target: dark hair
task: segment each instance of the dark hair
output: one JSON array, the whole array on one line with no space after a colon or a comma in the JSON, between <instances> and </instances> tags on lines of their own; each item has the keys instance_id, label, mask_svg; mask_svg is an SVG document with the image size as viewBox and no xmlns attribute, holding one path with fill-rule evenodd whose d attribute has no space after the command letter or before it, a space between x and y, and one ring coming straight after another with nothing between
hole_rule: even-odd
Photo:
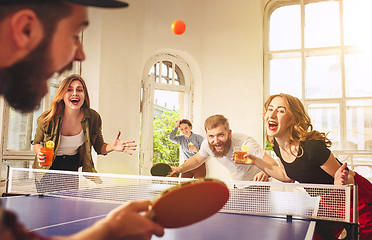
<instances>
[{"instance_id":1,"label":"dark hair","mask_svg":"<svg viewBox=\"0 0 372 240\"><path fill-rule=\"evenodd\" d=\"M44 3L30 3L1 6L0 11L0 21L6 17L13 14L18 11L24 9L29 9L35 12L42 24L43 24L45 33L45 37L51 37L54 33L58 22L62 19L68 17L72 13L72 9L71 5L62 2L58 0L48 2Z\"/></svg>"},{"instance_id":2,"label":"dark hair","mask_svg":"<svg viewBox=\"0 0 372 240\"><path fill-rule=\"evenodd\" d=\"M188 120L187 119L183 119L179 121L181 122L178 124L187 124L191 127L192 127L192 123Z\"/></svg>"}]
</instances>

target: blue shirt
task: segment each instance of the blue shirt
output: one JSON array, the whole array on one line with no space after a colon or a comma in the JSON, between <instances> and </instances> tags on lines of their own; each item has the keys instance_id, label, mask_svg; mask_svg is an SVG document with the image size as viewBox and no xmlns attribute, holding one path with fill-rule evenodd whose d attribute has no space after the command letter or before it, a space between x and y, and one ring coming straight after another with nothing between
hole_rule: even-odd
<instances>
[{"instance_id":1,"label":"blue shirt","mask_svg":"<svg viewBox=\"0 0 372 240\"><path fill-rule=\"evenodd\" d=\"M183 160L185 161L197 153L193 151L188 148L188 144L191 142L198 150L200 149L203 138L201 135L195 134L192 133L188 139L186 136L182 135L176 135L178 130L178 129L176 126L172 131L169 136L169 140L174 143L181 145Z\"/></svg>"}]
</instances>

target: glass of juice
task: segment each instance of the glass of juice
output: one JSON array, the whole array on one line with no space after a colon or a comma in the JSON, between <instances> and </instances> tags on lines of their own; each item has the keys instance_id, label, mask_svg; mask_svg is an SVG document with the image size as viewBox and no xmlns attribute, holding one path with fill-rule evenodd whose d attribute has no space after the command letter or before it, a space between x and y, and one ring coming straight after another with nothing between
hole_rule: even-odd
<instances>
[{"instance_id":1,"label":"glass of juice","mask_svg":"<svg viewBox=\"0 0 372 240\"><path fill-rule=\"evenodd\" d=\"M43 147L39 150L45 155L45 162L41 162L40 165L44 165L48 166L52 165L54 153L54 149L53 148L49 146L49 147ZM46 145L48 146L48 144Z\"/></svg>"},{"instance_id":2,"label":"glass of juice","mask_svg":"<svg viewBox=\"0 0 372 240\"><path fill-rule=\"evenodd\" d=\"M243 156L247 154L247 151L242 150L240 147L235 147L234 150L233 154L233 158L234 162L239 163L245 163L247 158L246 158Z\"/></svg>"},{"instance_id":3,"label":"glass of juice","mask_svg":"<svg viewBox=\"0 0 372 240\"><path fill-rule=\"evenodd\" d=\"M250 148L248 144L245 144L241 147L234 147L233 157L234 161L234 162L239 163L252 163L252 160L249 158L248 157L244 157L249 151Z\"/></svg>"}]
</instances>

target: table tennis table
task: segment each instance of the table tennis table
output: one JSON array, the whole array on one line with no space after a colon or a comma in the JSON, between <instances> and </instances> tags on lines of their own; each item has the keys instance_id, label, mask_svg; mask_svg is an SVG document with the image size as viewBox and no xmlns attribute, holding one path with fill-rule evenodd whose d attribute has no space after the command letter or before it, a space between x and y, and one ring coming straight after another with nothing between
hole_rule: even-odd
<instances>
[{"instance_id":1,"label":"table tennis table","mask_svg":"<svg viewBox=\"0 0 372 240\"><path fill-rule=\"evenodd\" d=\"M151 239L175 240L188 239L199 240L236 239L244 239L261 240L265 239L278 240L295 240L312 239L315 225L315 221L296 219L288 220L283 217L273 217L249 215L245 214L221 213L217 213L211 217L197 223L185 227L174 229L165 229L165 234L161 239L155 236ZM44 236L63 236L72 234L92 225L95 222L102 218L111 210L121 204L63 198L32 195L34 196L26 196L6 197L1 199L4 208L13 211L18 215L20 220L28 229Z\"/></svg>"},{"instance_id":2,"label":"table tennis table","mask_svg":"<svg viewBox=\"0 0 372 240\"><path fill-rule=\"evenodd\" d=\"M320 198L311 196L312 186L303 185L307 190L297 193L276 190L276 188L290 188L297 189L299 185L249 182L225 181L230 191L230 199L221 211L204 220L188 226L172 229L165 229L165 235L159 238L153 235L152 239L177 240L189 239L196 240L223 240L227 239L274 240L308 240L313 238L316 223L316 219L309 217L302 218L295 215L309 214L314 217L318 210L314 211L313 207L319 203ZM3 208L15 212L18 216L20 221L30 230L44 236L64 236L73 234L90 226L97 221L103 218L112 210L128 200L150 199L159 192L183 179L175 178L136 176L107 176L103 174L99 175L103 182L107 182L109 177L111 182L115 179L114 185L120 185L120 191L110 185L105 187L100 184L98 189L82 187L84 179L90 182L85 173L71 173L80 175L80 187L84 189L66 191L60 197L58 193L52 195L48 194L33 193L24 195L0 198ZM23 173L19 175L26 178L19 186L29 190L34 185L33 180L27 179L32 175ZM121 201L111 202L106 200L108 192L115 192L114 196ZM350 196L350 191L342 194L336 193L336 198L340 195ZM344 187L331 186L336 191ZM336 206L341 205L337 200L332 199ZM17 176L12 184L16 185L19 177ZM26 170L30 171L44 171L42 170ZM11 191L16 191L14 185ZM316 191L325 189L319 189L315 186ZM346 214L350 209L345 209ZM92 177L98 177L92 173ZM29 181L30 185L24 184ZM116 179L120 179L120 184Z\"/></svg>"}]
</instances>

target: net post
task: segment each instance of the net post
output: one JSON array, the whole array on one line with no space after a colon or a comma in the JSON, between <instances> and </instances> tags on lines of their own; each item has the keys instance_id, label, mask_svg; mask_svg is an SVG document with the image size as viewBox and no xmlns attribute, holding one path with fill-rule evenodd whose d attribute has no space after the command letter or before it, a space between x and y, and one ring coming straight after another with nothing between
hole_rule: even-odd
<instances>
[{"instance_id":1,"label":"net post","mask_svg":"<svg viewBox=\"0 0 372 240\"><path fill-rule=\"evenodd\" d=\"M9 169L11 168L8 164L7 169L7 177L6 181L5 192L6 194L9 193L9 187L11 187L10 179L12 179L12 174L13 172Z\"/></svg>"},{"instance_id":2,"label":"net post","mask_svg":"<svg viewBox=\"0 0 372 240\"><path fill-rule=\"evenodd\" d=\"M357 187L358 188L356 184L354 184L353 187L353 223L357 223L357 220L359 216L358 215L358 191Z\"/></svg>"},{"instance_id":3,"label":"net post","mask_svg":"<svg viewBox=\"0 0 372 240\"><path fill-rule=\"evenodd\" d=\"M354 190L353 185L347 185L347 187L345 189L345 204L344 202L345 210L345 221L350 222L351 222L351 211L352 210L351 203L352 203L351 199L353 193L354 195L353 188Z\"/></svg>"},{"instance_id":4,"label":"net post","mask_svg":"<svg viewBox=\"0 0 372 240\"><path fill-rule=\"evenodd\" d=\"M352 239L358 240L359 238L359 234L358 213L358 187L355 183L353 186L353 216L352 233Z\"/></svg>"}]
</instances>

